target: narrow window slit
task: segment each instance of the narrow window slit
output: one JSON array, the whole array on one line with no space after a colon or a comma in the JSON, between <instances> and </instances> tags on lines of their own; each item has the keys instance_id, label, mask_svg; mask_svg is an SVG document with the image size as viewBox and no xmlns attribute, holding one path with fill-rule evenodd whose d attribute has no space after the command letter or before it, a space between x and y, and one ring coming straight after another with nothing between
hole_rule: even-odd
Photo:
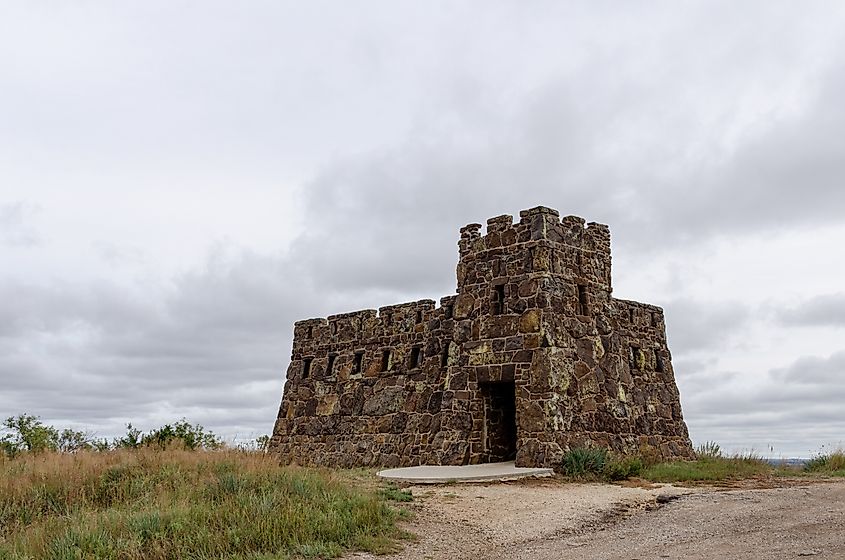
<instances>
[{"instance_id":1,"label":"narrow window slit","mask_svg":"<svg viewBox=\"0 0 845 560\"><path fill-rule=\"evenodd\" d=\"M654 350L655 358L655 368L657 372L662 373L664 372L664 363L662 358L658 350Z\"/></svg>"},{"instance_id":2,"label":"narrow window slit","mask_svg":"<svg viewBox=\"0 0 845 560\"><path fill-rule=\"evenodd\" d=\"M353 373L357 374L362 372L362 365L364 352L360 351L359 352L355 352L354 356L353 365Z\"/></svg>"},{"instance_id":3,"label":"narrow window slit","mask_svg":"<svg viewBox=\"0 0 845 560\"><path fill-rule=\"evenodd\" d=\"M445 367L448 365L449 353L449 346L450 345L446 344L443 349L441 353L441 367Z\"/></svg>"},{"instance_id":4,"label":"narrow window slit","mask_svg":"<svg viewBox=\"0 0 845 560\"><path fill-rule=\"evenodd\" d=\"M505 284L500 284L495 286L492 294L493 314L498 315L504 313L505 291Z\"/></svg>"},{"instance_id":5,"label":"narrow window slit","mask_svg":"<svg viewBox=\"0 0 845 560\"><path fill-rule=\"evenodd\" d=\"M578 285L578 314L586 316L588 313L587 290L587 287L583 285Z\"/></svg>"},{"instance_id":6,"label":"narrow window slit","mask_svg":"<svg viewBox=\"0 0 845 560\"><path fill-rule=\"evenodd\" d=\"M631 346L630 351L630 364L632 369L639 369L639 364L641 353L641 349L635 346Z\"/></svg>"},{"instance_id":7,"label":"narrow window slit","mask_svg":"<svg viewBox=\"0 0 845 560\"><path fill-rule=\"evenodd\" d=\"M422 323L423 318L423 314L422 310L417 310L416 312L415 323L418 324Z\"/></svg>"},{"instance_id":8,"label":"narrow window slit","mask_svg":"<svg viewBox=\"0 0 845 560\"><path fill-rule=\"evenodd\" d=\"M390 366L391 350L384 350L382 353L381 371L388 371Z\"/></svg>"},{"instance_id":9,"label":"narrow window slit","mask_svg":"<svg viewBox=\"0 0 845 560\"><path fill-rule=\"evenodd\" d=\"M311 369L313 358L303 358L302 373L302 378L305 379L309 377L311 372Z\"/></svg>"},{"instance_id":10,"label":"narrow window slit","mask_svg":"<svg viewBox=\"0 0 845 560\"><path fill-rule=\"evenodd\" d=\"M410 368L413 369L420 367L422 364L422 352L420 347L414 347L411 349L410 362Z\"/></svg>"},{"instance_id":11,"label":"narrow window slit","mask_svg":"<svg viewBox=\"0 0 845 560\"><path fill-rule=\"evenodd\" d=\"M334 354L329 354L327 357L326 375L328 376L332 375L334 366L334 363L336 355Z\"/></svg>"}]
</instances>

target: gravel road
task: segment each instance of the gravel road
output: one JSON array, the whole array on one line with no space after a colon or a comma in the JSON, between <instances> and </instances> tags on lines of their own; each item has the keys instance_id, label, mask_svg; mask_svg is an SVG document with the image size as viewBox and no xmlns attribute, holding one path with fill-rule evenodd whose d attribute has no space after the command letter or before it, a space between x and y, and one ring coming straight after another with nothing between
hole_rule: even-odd
<instances>
[{"instance_id":1,"label":"gravel road","mask_svg":"<svg viewBox=\"0 0 845 560\"><path fill-rule=\"evenodd\" d=\"M627 487L599 484L568 484L553 480L498 484L413 487L415 517L405 527L418 537L397 555L384 557L397 560L426 559L520 560L597 559L644 560L653 558L715 560L739 558L775 560L809 558L845 560L845 481L823 482L800 480L782 480L748 483L744 486L768 486L735 489L713 488L680 488L667 485L647 487ZM349 559L373 559L369 554L352 554Z\"/></svg>"}]
</instances>

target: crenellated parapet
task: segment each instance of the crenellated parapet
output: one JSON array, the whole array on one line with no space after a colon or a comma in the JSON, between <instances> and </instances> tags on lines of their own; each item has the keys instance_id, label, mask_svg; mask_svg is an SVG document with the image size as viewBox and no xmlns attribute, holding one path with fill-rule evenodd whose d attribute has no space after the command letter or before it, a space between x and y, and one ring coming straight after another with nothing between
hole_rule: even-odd
<instances>
[{"instance_id":1,"label":"crenellated parapet","mask_svg":"<svg viewBox=\"0 0 845 560\"><path fill-rule=\"evenodd\" d=\"M583 284L594 284L609 295L611 290L610 230L606 225L590 222L576 216L559 217L559 211L547 207L540 206L520 212L520 220L515 224L511 215L504 215L488 219L486 233L482 235L481 224L470 224L461 229L457 275L458 293L468 284L487 281L487 268L493 269L490 273L495 278L510 277L517 273L532 273L536 275L567 275L577 279ZM511 266L501 262L501 257L517 253L526 259L523 263L510 258ZM482 278L472 273L472 268L483 267Z\"/></svg>"}]
</instances>

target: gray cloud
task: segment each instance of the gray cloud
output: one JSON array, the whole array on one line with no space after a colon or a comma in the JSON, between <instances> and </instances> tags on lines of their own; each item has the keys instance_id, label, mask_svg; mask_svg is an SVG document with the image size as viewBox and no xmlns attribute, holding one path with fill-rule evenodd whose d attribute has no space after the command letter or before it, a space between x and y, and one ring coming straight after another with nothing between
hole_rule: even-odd
<instances>
[{"instance_id":1,"label":"gray cloud","mask_svg":"<svg viewBox=\"0 0 845 560\"><path fill-rule=\"evenodd\" d=\"M166 295L143 294L149 301L136 299L137 295L110 285L72 289L66 286L3 286L6 293L25 297L4 298L7 321L0 353L0 371L4 372L4 390L0 396L0 409L5 415L29 410L50 418L71 419L84 416L98 429L111 431L125 421L155 423L193 411L192 418L228 433L240 426L242 432L263 424L268 431L279 400L283 368L290 350L291 323L305 313L302 301L316 299L303 288L292 290L293 272L283 260L244 254L230 264L211 259L205 269L184 275ZM224 425L223 416L233 423ZM256 422L263 413L264 422Z\"/></svg>"},{"instance_id":2,"label":"gray cloud","mask_svg":"<svg viewBox=\"0 0 845 560\"><path fill-rule=\"evenodd\" d=\"M802 326L845 327L845 293L839 293L818 295L801 302L793 307L778 310L775 317L784 325Z\"/></svg>"},{"instance_id":3,"label":"gray cloud","mask_svg":"<svg viewBox=\"0 0 845 560\"><path fill-rule=\"evenodd\" d=\"M224 4L119 7L94 3L95 21L71 8L52 13L16 7L0 25L0 111L0 185L20 185L18 198L38 202L0 205L0 258L15 256L21 268L0 271L0 412L35 412L55 421L86 422L104 433L129 420L144 425L185 415L225 433L270 430L279 399L293 320L453 293L458 229L467 223L541 204L612 225L615 246L634 259L744 235L760 235L845 222L843 145L845 80L844 9L804 6L800 19L789 2L692 3L676 10L638 5L547 3L529 12L520 3L414 5L386 2L367 10L341 4L281 3L234 13ZM741 344L738 334L755 318L755 309L724 293L716 305L695 297L679 282L666 308L671 347L693 432L729 434L734 428L749 438L776 428L784 441L802 439L790 426L831 420L831 402L840 395L835 375L838 360L810 358L760 380L760 392L738 392L745 373L706 354ZM775 317L780 325L842 326L840 296L816 297ZM10 252L23 244L42 250L38 266ZM182 255L173 247L192 235L203 240ZM102 272L87 270L87 251L108 265ZM280 242L270 233L286 227L299 232ZM203 252L229 238L235 250ZM259 249L246 239L247 228L262 242ZM681 253L677 267L694 267Z\"/></svg>"},{"instance_id":4,"label":"gray cloud","mask_svg":"<svg viewBox=\"0 0 845 560\"><path fill-rule=\"evenodd\" d=\"M0 204L0 242L9 246L32 246L36 245L41 241L39 235L30 222L32 217L38 209L19 201L14 203Z\"/></svg>"},{"instance_id":5,"label":"gray cloud","mask_svg":"<svg viewBox=\"0 0 845 560\"><path fill-rule=\"evenodd\" d=\"M841 413L841 404L845 396L845 351L839 351L827 357L803 356L785 367L773 369L765 376L751 378L738 372L730 374L713 372L705 383L698 379L689 384L679 375L687 419L696 426L702 439L713 439L704 434L723 434L721 440L735 446L739 442L758 442L757 451L764 452L765 445L773 445L781 451L800 453L806 456L823 445L842 443L845 432L845 421Z\"/></svg>"},{"instance_id":6,"label":"gray cloud","mask_svg":"<svg viewBox=\"0 0 845 560\"><path fill-rule=\"evenodd\" d=\"M727 342L738 332L746 327L751 316L749 306L737 301L702 302L689 299L679 299L666 302L663 306L666 317L669 341L676 352L683 353L718 347L724 348Z\"/></svg>"}]
</instances>

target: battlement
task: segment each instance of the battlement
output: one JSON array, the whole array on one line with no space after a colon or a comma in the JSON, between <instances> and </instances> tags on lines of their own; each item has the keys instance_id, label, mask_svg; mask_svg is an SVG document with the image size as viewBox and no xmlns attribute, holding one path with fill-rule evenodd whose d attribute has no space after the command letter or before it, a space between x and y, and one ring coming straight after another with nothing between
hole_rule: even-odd
<instances>
[{"instance_id":1,"label":"battlement","mask_svg":"<svg viewBox=\"0 0 845 560\"><path fill-rule=\"evenodd\" d=\"M487 220L486 234L481 234L482 225L478 223L471 223L460 229L460 257L464 258L476 253L514 244L545 240L573 247L597 251L610 251L610 231L608 226L594 222L587 223L583 218L576 216L565 216L561 219L558 210L542 206L538 206L531 209L520 211L520 222L514 223L512 215L504 214Z\"/></svg>"},{"instance_id":2,"label":"battlement","mask_svg":"<svg viewBox=\"0 0 845 560\"><path fill-rule=\"evenodd\" d=\"M429 299L380 307L378 310L367 309L331 315L326 318L315 318L294 322L294 349L303 344L308 344L312 341L320 341L325 344L371 338L385 335L417 332L422 329L422 325L436 314L444 314L447 310L435 307L435 301Z\"/></svg>"},{"instance_id":3,"label":"battlement","mask_svg":"<svg viewBox=\"0 0 845 560\"><path fill-rule=\"evenodd\" d=\"M474 222L460 229L459 262L457 268L457 284L459 293L476 284L503 283L521 274L540 276L558 276L569 279L580 285L589 285L609 296L611 289L610 231L606 225L593 222L587 223L583 218L575 216L560 217L557 210L543 206L521 211L519 221L514 223L513 216L506 214L488 219L486 233L482 235L482 225Z\"/></svg>"}]
</instances>

